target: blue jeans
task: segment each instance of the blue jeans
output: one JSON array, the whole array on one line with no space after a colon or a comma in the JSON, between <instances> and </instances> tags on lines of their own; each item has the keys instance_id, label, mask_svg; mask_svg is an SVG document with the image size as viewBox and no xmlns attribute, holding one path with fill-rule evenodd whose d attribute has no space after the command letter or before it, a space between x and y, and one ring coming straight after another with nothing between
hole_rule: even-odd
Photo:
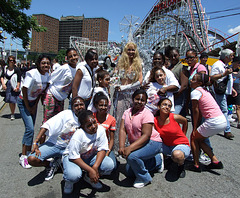
<instances>
[{"instance_id":1,"label":"blue jeans","mask_svg":"<svg viewBox=\"0 0 240 198\"><path fill-rule=\"evenodd\" d=\"M181 95L177 98L175 99L174 97L174 105L175 111L172 113L177 114L184 116L185 118L186 116L186 109L185 111L186 105L185 106L187 92L186 90L184 91L183 91Z\"/></svg>"},{"instance_id":2,"label":"blue jeans","mask_svg":"<svg viewBox=\"0 0 240 198\"><path fill-rule=\"evenodd\" d=\"M229 121L227 116L228 112L227 103L227 98L226 94L221 94L223 95L217 94L215 94L215 99L221 110L225 117L227 121L227 126L224 132L226 133L231 132L230 122Z\"/></svg>"},{"instance_id":3,"label":"blue jeans","mask_svg":"<svg viewBox=\"0 0 240 198\"><path fill-rule=\"evenodd\" d=\"M80 166L69 160L69 156L68 155L64 155L63 158L63 163L64 173L63 177L65 181L69 181L75 183L79 181L82 176L82 170ZM112 171L114 168L114 164L111 158L107 156L105 156L100 166L99 167L99 173L102 175L110 175ZM93 166L96 160L97 155L95 155L87 159L82 159L84 162L90 166Z\"/></svg>"},{"instance_id":4,"label":"blue jeans","mask_svg":"<svg viewBox=\"0 0 240 198\"><path fill-rule=\"evenodd\" d=\"M128 176L134 176L135 174L136 179L137 179L143 182L147 182L152 181L152 178L148 171L150 171L161 168L162 159L161 158L160 153L162 150L162 142L160 142L149 140L149 142L145 145L137 150L131 152L127 159L126 169Z\"/></svg>"},{"instance_id":5,"label":"blue jeans","mask_svg":"<svg viewBox=\"0 0 240 198\"><path fill-rule=\"evenodd\" d=\"M114 152L115 151L112 151L110 152L108 158L109 156L112 160L114 164L114 169L118 168L117 167L117 163L116 158Z\"/></svg>"},{"instance_id":6,"label":"blue jeans","mask_svg":"<svg viewBox=\"0 0 240 198\"><path fill-rule=\"evenodd\" d=\"M173 146L168 146L163 143L163 154L166 155L170 155L172 156L173 151L178 150L182 151L184 154L185 160L190 154L190 146L183 144L181 144Z\"/></svg>"},{"instance_id":7,"label":"blue jeans","mask_svg":"<svg viewBox=\"0 0 240 198\"><path fill-rule=\"evenodd\" d=\"M42 161L43 161L50 158L61 158L63 153L65 149L65 147L62 147L47 141L46 142L42 144L39 148L39 149L41 153L42 154L37 157L37 158L41 160ZM31 154L28 156L32 156L35 157L35 152Z\"/></svg>"},{"instance_id":8,"label":"blue jeans","mask_svg":"<svg viewBox=\"0 0 240 198\"><path fill-rule=\"evenodd\" d=\"M30 114L25 105L23 100L18 97L17 102L18 107L25 126L25 132L23 137L22 144L26 145L27 146L31 146L33 141L34 132L34 128L36 117L37 112L33 115ZM35 101L31 102L29 102L29 106L31 107L35 105Z\"/></svg>"}]
</instances>

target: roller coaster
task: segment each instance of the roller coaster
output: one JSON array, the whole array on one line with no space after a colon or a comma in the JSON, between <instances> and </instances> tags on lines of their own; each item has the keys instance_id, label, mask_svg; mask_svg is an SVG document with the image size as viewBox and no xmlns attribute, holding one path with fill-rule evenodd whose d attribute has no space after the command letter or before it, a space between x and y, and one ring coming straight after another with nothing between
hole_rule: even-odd
<instances>
[{"instance_id":1,"label":"roller coaster","mask_svg":"<svg viewBox=\"0 0 240 198\"><path fill-rule=\"evenodd\" d=\"M153 6L139 25L132 35L140 50L147 51L160 50L164 51L165 47L169 45L172 46L177 47L183 56L188 48L193 48L200 52L204 51L208 52L217 47L230 43L229 39L232 37L222 33L219 30L209 27L209 20L201 3L201 0L157 0ZM80 55L83 57L87 49L94 47L98 49L99 53L108 55L108 52L111 51L113 58L119 51L120 44L113 42L104 42L90 41L85 38L70 37L70 47L74 47L78 50Z\"/></svg>"}]
</instances>

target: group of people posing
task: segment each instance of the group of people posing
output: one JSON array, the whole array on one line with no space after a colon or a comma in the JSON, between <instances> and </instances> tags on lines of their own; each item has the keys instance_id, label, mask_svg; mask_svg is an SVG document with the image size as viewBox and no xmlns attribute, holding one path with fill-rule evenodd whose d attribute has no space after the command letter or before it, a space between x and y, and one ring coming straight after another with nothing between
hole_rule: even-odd
<instances>
[{"instance_id":1,"label":"group of people posing","mask_svg":"<svg viewBox=\"0 0 240 198\"><path fill-rule=\"evenodd\" d=\"M212 169L222 169L223 165L214 154L208 138L223 131L228 139L233 137L227 115L227 96L233 93L232 98L237 97L238 93L233 87L232 68L227 67L233 58L233 51L226 49L221 52L220 59L211 68L206 65L206 55L201 55L199 64L197 53L193 48L186 52L186 61L189 67L182 65L178 49L170 48L166 54L170 62L170 66L166 67L164 54L158 51L153 54L152 68L143 79L142 68L143 64L135 43L130 42L124 48L114 72L120 79L119 84L112 84L113 89L109 89L111 78L110 74L98 65L98 55L96 49L89 49L86 54L84 62L79 63L77 51L71 48L66 51L67 63L59 67L51 73L49 71L51 63L50 57L41 54L36 63L37 67L26 72L26 76L21 83L21 78L17 78L17 88L9 88L10 79L6 86L12 93L21 91L15 102L8 101L6 96L6 102L17 104L25 126L25 130L22 142L22 153L19 162L23 168L28 168L42 166L46 167L46 180L51 180L59 166L63 165L63 177L65 181L64 193L70 194L73 190L73 185L79 181L81 177L95 189L101 189L102 185L99 179L101 175L110 175L118 166L117 154L126 159L126 176L135 178L133 185L136 189L151 184L152 178L149 172L154 171L161 173L164 169L164 158L169 157L177 166L177 176L181 178L185 177L184 160L192 153L194 162L191 169L197 172L201 172L199 156L202 149L211 161L207 168ZM41 101L44 109L43 122L38 134L34 138L34 128L39 100ZM211 86L217 81L221 81L227 77L227 90L222 94L215 93ZM8 69L2 74L1 81L4 86L3 75L10 76L17 72L14 68L14 57L10 57ZM190 109L192 120L192 133L189 141L186 135L188 127L186 116ZM69 97L69 109L64 110L64 101ZM114 97L110 98L110 90L114 90ZM213 91L214 95L209 91Z\"/></svg>"}]
</instances>

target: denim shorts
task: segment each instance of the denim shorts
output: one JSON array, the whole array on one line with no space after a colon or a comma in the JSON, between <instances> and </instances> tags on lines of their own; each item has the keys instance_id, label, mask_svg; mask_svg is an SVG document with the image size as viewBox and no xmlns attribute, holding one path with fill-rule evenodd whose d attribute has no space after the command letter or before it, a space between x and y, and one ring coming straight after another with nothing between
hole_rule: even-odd
<instances>
[{"instance_id":1,"label":"denim shorts","mask_svg":"<svg viewBox=\"0 0 240 198\"><path fill-rule=\"evenodd\" d=\"M65 147L63 147L59 146L47 141L48 142L43 143L39 148L39 149L41 153L42 154L37 157L37 158L41 160L42 161L43 161L49 158L57 158L55 157L61 158L63 153L65 149ZM36 157L35 152L31 154L28 155L31 156Z\"/></svg>"},{"instance_id":2,"label":"denim shorts","mask_svg":"<svg viewBox=\"0 0 240 198\"><path fill-rule=\"evenodd\" d=\"M184 154L185 160L190 154L190 148L189 146L185 144L181 144L174 146L168 146L163 143L162 145L163 149L163 154L166 155L172 155L173 151L178 150L182 151Z\"/></svg>"}]
</instances>

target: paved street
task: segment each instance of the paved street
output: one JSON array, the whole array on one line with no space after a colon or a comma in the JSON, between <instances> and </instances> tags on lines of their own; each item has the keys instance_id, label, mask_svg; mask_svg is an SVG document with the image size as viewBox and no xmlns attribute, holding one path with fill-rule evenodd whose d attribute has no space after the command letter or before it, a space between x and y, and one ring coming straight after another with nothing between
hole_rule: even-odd
<instances>
[{"instance_id":1,"label":"paved street","mask_svg":"<svg viewBox=\"0 0 240 198\"><path fill-rule=\"evenodd\" d=\"M0 124L1 128L0 133L0 149L1 153L0 166L0 198L15 197L19 198L26 197L30 198L35 197L43 198L46 197L50 198L59 197L103 197L107 198L136 197L140 198L143 197L155 198L160 197L216 197L230 197L234 198L240 196L240 160L239 156L240 142L240 129L236 129L236 121L232 127L232 131L235 136L234 140L227 140L221 135L217 135L211 138L212 146L217 157L223 162L224 170L208 171L204 171L201 173L197 173L187 170L185 179L176 179L174 172L174 165L170 165L168 170L165 169L162 174L157 173L153 173L153 183L141 189L136 189L132 187L133 180L126 178L124 174L124 163L122 160L118 170L110 177L100 179L105 187L100 191L92 190L88 184L81 180L74 187L74 191L71 195L67 196L63 194L63 190L64 182L62 178L62 174L60 170L51 181L44 181L44 168L32 168L27 170L22 168L18 162L21 149L21 143L24 130L23 122L19 114L18 107L16 113L16 120L10 122L9 115L10 110L7 104L0 112ZM35 129L35 134L37 134L42 120L42 107L39 106L37 119ZM191 131L191 124L189 121L188 137ZM188 161L186 168L190 165Z\"/></svg>"}]
</instances>

